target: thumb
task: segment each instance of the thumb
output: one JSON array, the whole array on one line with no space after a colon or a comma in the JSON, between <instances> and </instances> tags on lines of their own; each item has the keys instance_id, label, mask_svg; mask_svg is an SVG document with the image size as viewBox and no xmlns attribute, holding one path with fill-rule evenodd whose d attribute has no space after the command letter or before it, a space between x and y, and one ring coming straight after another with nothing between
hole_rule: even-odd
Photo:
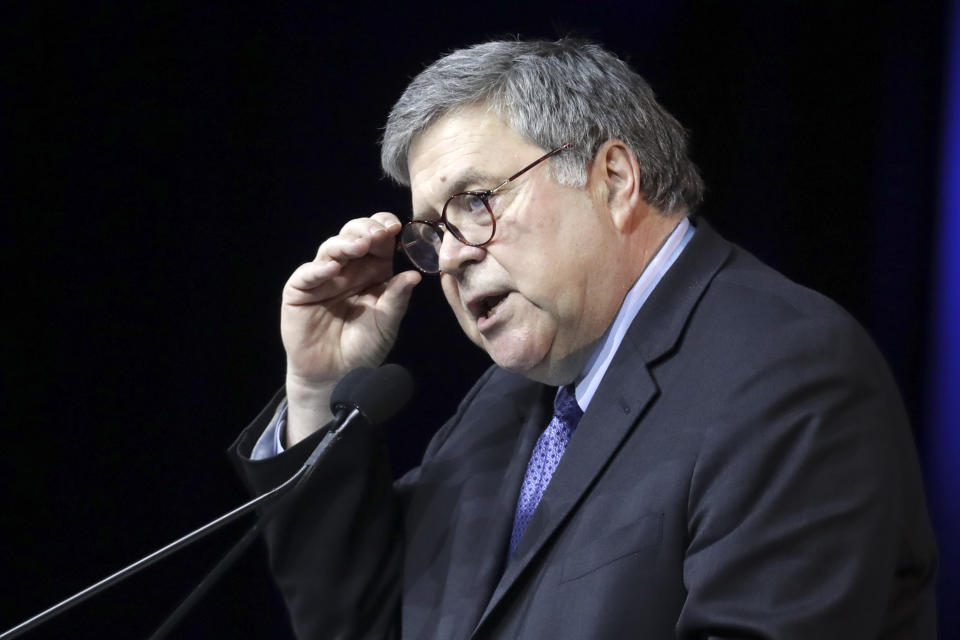
<instances>
[{"instance_id":1,"label":"thumb","mask_svg":"<svg viewBox=\"0 0 960 640\"><path fill-rule=\"evenodd\" d=\"M395 331L406 312L414 287L422 281L421 273L413 270L408 270L395 275L388 281L376 304L376 309L391 325L389 329L391 333Z\"/></svg>"}]
</instances>

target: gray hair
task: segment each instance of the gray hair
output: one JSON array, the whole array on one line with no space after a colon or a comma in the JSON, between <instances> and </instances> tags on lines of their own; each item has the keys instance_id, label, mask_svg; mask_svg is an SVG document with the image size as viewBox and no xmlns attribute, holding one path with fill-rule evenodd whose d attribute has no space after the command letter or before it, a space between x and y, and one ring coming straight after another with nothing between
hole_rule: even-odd
<instances>
[{"instance_id":1,"label":"gray hair","mask_svg":"<svg viewBox=\"0 0 960 640\"><path fill-rule=\"evenodd\" d=\"M687 131L658 103L648 83L619 58L594 43L572 39L553 41L493 41L454 51L433 63L414 78L389 114L382 141L381 160L384 171L398 183L409 186L408 152L414 138L438 119L455 110L472 105L485 105L520 135L547 151L571 141L575 146L553 158L554 179L563 184L578 187L585 186L587 166L601 145L612 138L624 141L636 155L641 169L645 200L664 214L685 211L691 214L702 200L704 185L696 167L687 154Z\"/></svg>"}]
</instances>

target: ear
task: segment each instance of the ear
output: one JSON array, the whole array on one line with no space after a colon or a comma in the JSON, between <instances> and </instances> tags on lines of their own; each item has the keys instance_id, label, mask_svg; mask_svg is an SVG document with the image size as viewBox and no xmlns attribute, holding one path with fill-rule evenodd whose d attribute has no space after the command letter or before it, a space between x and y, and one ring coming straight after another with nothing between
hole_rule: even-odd
<instances>
[{"instance_id":1,"label":"ear","mask_svg":"<svg viewBox=\"0 0 960 640\"><path fill-rule=\"evenodd\" d=\"M590 178L596 193L605 199L614 226L621 231L628 231L636 225L648 208L644 198L641 169L635 155L623 140L613 139L607 141L598 149L591 163Z\"/></svg>"}]
</instances>

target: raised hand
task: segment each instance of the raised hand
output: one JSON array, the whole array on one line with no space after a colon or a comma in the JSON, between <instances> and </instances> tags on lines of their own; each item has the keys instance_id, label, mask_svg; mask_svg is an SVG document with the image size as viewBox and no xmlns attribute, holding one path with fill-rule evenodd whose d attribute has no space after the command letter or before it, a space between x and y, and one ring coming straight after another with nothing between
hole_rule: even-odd
<instances>
[{"instance_id":1,"label":"raised hand","mask_svg":"<svg viewBox=\"0 0 960 640\"><path fill-rule=\"evenodd\" d=\"M294 271L284 287L281 311L281 333L287 357L286 387L288 402L286 440L289 447L328 422L331 417L328 405L331 392L339 380L353 368L380 365L396 340L399 324L406 311L412 290L422 277L417 271L406 271L392 276L392 259L396 235L402 226L394 214L381 211L368 218L354 219L345 224L339 234L324 241L313 261L303 264Z\"/></svg>"}]
</instances>

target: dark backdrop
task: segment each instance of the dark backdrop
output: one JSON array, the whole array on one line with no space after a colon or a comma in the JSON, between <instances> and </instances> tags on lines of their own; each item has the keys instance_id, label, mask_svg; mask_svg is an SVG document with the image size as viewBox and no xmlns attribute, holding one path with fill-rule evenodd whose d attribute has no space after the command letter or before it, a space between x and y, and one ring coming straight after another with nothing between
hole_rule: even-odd
<instances>
[{"instance_id":1,"label":"dark backdrop","mask_svg":"<svg viewBox=\"0 0 960 640\"><path fill-rule=\"evenodd\" d=\"M687 2L508 3L327 7L317 3L74 3L5 10L2 120L8 184L2 233L4 295L0 385L0 514L0 629L10 626L226 510L246 497L222 452L283 381L283 355L277 328L279 295L287 275L348 218L386 209L407 215L407 194L381 177L377 140L388 109L412 76L444 50L496 36L554 37L571 33L596 39L632 62L693 135L693 154L710 188L702 212L718 229L791 277L836 299L867 327L895 368L922 445L924 441L924 396L930 276L947 10L937 3ZM413 465L425 442L487 362L460 334L434 282L419 286L392 359L412 369L419 392L390 437L398 471ZM237 527L77 609L31 637L144 637L241 529ZM177 637L278 638L290 632L257 548L188 618Z\"/></svg>"}]
</instances>

